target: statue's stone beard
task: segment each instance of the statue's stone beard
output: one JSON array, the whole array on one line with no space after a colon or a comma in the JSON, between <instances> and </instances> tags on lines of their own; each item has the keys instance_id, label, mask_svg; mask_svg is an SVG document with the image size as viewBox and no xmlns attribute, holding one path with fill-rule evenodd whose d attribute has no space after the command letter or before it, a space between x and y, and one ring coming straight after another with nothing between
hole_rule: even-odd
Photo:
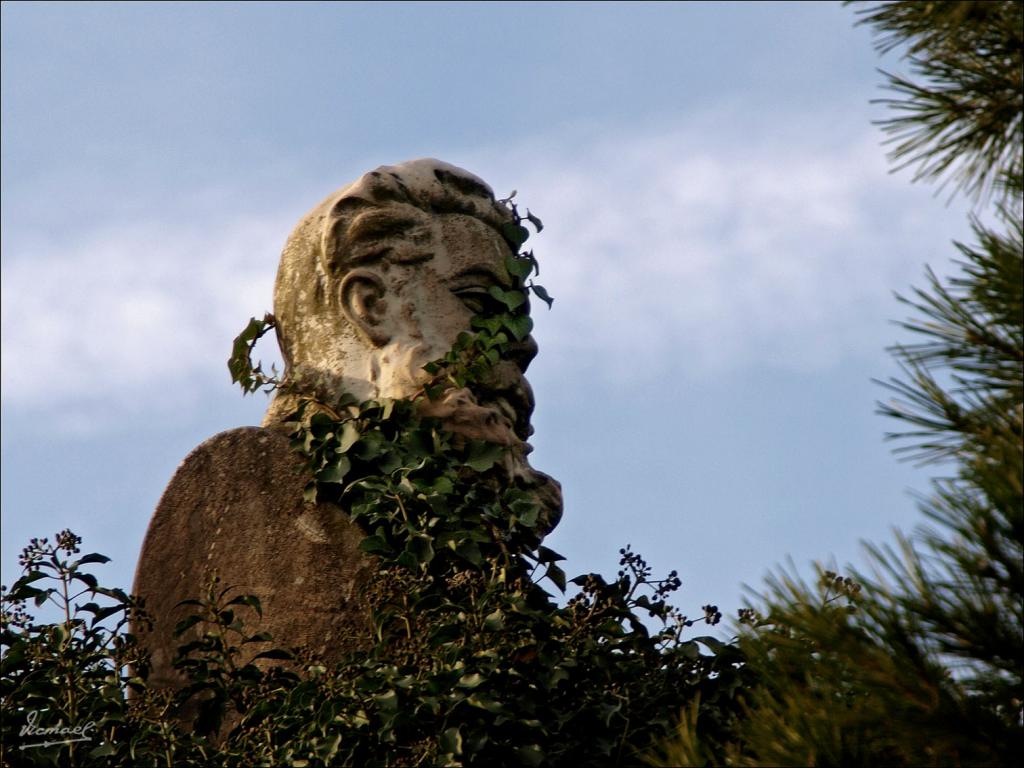
<instances>
[{"instance_id":1,"label":"statue's stone beard","mask_svg":"<svg viewBox=\"0 0 1024 768\"><path fill-rule=\"evenodd\" d=\"M561 518L563 506L560 484L548 475L533 468L526 457L534 450L527 440L534 433L530 421L534 406L533 392L519 365L512 361L504 360L494 366L484 381L469 388L448 390L435 400L421 400L419 410L422 416L438 418L445 429L462 438L484 440L508 447L496 478L505 486L515 486L531 492L541 507L540 528L543 534L550 532ZM402 372L392 371L392 383L402 379L413 385L406 390L405 397L421 391L426 375L417 354L401 355L407 366Z\"/></svg>"},{"instance_id":2,"label":"statue's stone beard","mask_svg":"<svg viewBox=\"0 0 1024 768\"><path fill-rule=\"evenodd\" d=\"M433 401L422 398L424 386L430 382L430 377L424 369L426 364L441 356L422 340L415 343L404 340L381 347L370 366L370 379L375 396L390 398L420 398L420 413L424 416L439 418L449 431L474 439L481 439L508 446L526 443L533 431L529 421L534 408L533 392L519 365L511 360L501 360L493 366L483 381L464 388L451 388Z\"/></svg>"}]
</instances>

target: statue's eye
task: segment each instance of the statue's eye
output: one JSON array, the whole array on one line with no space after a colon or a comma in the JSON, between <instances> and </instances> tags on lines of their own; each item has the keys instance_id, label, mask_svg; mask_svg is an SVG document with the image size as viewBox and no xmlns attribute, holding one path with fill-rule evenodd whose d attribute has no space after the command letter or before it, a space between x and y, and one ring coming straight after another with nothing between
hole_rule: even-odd
<instances>
[{"instance_id":1,"label":"statue's eye","mask_svg":"<svg viewBox=\"0 0 1024 768\"><path fill-rule=\"evenodd\" d=\"M488 315L496 313L500 309L499 303L485 288L478 286L474 286L455 291L455 294L470 311L477 315Z\"/></svg>"}]
</instances>

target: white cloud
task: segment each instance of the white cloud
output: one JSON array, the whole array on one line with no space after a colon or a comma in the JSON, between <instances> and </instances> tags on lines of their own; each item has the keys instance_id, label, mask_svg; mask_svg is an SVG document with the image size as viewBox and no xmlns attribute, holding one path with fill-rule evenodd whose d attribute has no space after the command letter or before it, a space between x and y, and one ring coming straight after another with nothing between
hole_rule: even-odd
<instances>
[{"instance_id":1,"label":"white cloud","mask_svg":"<svg viewBox=\"0 0 1024 768\"><path fill-rule=\"evenodd\" d=\"M902 178L888 177L882 151L868 131L850 141L807 142L806 136L828 135L795 119L791 133L753 142L735 129L718 130L727 119L698 119L688 124L632 135L595 135L583 142L553 139L514 151L479 153L465 164L503 190L507 178L548 225L535 242L543 269L541 280L556 297L555 312L540 311L539 335L547 358L608 370L623 380L675 371L704 376L763 362L796 369L821 367L877 347L886 319L897 312L890 292L918 279L923 261L947 258L950 233L963 234L962 220ZM295 221L280 214L185 222L155 220L99 230L65 230L65 240L22 234L6 252L3 273L3 397L8 407L58 409L82 416L100 401L172 406L221 378L230 340L250 315L269 309L279 247ZM328 190L309 190L310 205Z\"/></svg>"},{"instance_id":2,"label":"white cloud","mask_svg":"<svg viewBox=\"0 0 1024 768\"><path fill-rule=\"evenodd\" d=\"M942 207L925 189L911 187L905 177L890 175L875 133L867 130L843 143L806 121L792 121L802 129L758 143L733 131L712 131L709 126L729 121L704 120L692 125L631 136L609 136L583 146L535 145L502 155L483 154L477 159L488 177L515 179L523 199L548 225L535 241L544 283L556 297L556 313L540 317L544 354L601 364L628 379L662 375L668 370L701 377L764 362L796 370L819 369L855 355L872 354L893 335L885 320L900 313L891 293L919 280L926 260L941 267L950 254L949 237L966 235L965 217ZM528 153L531 159L526 166L505 159ZM807 137L823 136L816 147Z\"/></svg>"},{"instance_id":3,"label":"white cloud","mask_svg":"<svg viewBox=\"0 0 1024 768\"><path fill-rule=\"evenodd\" d=\"M270 308L279 247L291 222L239 218L219 226L191 227L157 221L76 234L74 239L59 244L40 239L7 252L2 283L3 342L2 349L3 397L7 405L61 411L63 416L82 416L102 402L130 408L147 401L158 410L173 408L218 377L227 378L225 363L231 340L249 316Z\"/></svg>"}]
</instances>

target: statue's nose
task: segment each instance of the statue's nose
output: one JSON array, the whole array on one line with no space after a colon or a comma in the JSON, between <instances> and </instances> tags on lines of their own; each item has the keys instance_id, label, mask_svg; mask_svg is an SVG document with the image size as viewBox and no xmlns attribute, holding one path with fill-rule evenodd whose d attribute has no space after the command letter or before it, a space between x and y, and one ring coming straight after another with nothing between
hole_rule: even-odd
<instances>
[{"instance_id":1,"label":"statue's nose","mask_svg":"<svg viewBox=\"0 0 1024 768\"><path fill-rule=\"evenodd\" d=\"M509 356L524 373L525 373L531 361L536 357L538 350L538 346L531 334L523 340L512 345L509 350Z\"/></svg>"}]
</instances>

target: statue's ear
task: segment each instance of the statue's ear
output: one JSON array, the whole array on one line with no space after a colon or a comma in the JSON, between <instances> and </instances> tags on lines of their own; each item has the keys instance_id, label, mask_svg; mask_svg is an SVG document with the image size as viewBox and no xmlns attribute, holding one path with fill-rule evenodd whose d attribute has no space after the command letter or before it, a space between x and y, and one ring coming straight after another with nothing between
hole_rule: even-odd
<instances>
[{"instance_id":1,"label":"statue's ear","mask_svg":"<svg viewBox=\"0 0 1024 768\"><path fill-rule=\"evenodd\" d=\"M379 347L389 342L391 338L391 333L387 323L386 288L380 276L368 269L356 269L349 272L343 279L339 288L341 308L346 317L365 339L373 345Z\"/></svg>"}]
</instances>

